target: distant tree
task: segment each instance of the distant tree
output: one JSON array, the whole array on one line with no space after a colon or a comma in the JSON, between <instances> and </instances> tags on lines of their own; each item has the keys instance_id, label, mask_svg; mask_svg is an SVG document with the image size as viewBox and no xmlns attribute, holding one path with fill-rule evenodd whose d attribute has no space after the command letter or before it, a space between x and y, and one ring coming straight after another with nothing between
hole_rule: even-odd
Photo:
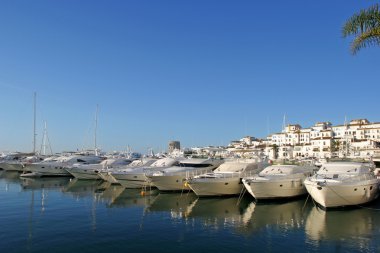
<instances>
[{"instance_id":1,"label":"distant tree","mask_svg":"<svg viewBox=\"0 0 380 253\"><path fill-rule=\"evenodd\" d=\"M331 151L334 152L339 151L340 147L340 142L336 140L333 139L331 143Z\"/></svg>"},{"instance_id":2,"label":"distant tree","mask_svg":"<svg viewBox=\"0 0 380 253\"><path fill-rule=\"evenodd\" d=\"M273 144L272 147L272 149L274 153L274 159L277 159L278 158L279 148L276 144Z\"/></svg>"},{"instance_id":3,"label":"distant tree","mask_svg":"<svg viewBox=\"0 0 380 253\"><path fill-rule=\"evenodd\" d=\"M342 30L343 37L347 37L353 35L355 37L351 44L351 50L352 54L356 54L360 49L370 46L380 46L380 17L379 4L375 4L367 9L362 10L354 15L349 19L345 23Z\"/></svg>"}]
</instances>

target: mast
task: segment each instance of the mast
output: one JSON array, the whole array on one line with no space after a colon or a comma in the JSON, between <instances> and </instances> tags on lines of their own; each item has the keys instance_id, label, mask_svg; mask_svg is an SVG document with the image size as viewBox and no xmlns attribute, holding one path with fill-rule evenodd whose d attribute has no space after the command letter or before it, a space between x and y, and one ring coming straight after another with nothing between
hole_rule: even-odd
<instances>
[{"instance_id":1,"label":"mast","mask_svg":"<svg viewBox=\"0 0 380 253\"><path fill-rule=\"evenodd\" d=\"M35 155L36 151L36 92L34 92L34 114L33 129L33 152Z\"/></svg>"},{"instance_id":2,"label":"mast","mask_svg":"<svg viewBox=\"0 0 380 253\"><path fill-rule=\"evenodd\" d=\"M40 154L46 155L46 150L48 144L49 146L49 148L51 155L53 154L50 142L48 135L47 128L47 123L48 122L44 121L44 128L42 141Z\"/></svg>"},{"instance_id":3,"label":"mast","mask_svg":"<svg viewBox=\"0 0 380 253\"><path fill-rule=\"evenodd\" d=\"M96 111L95 120L95 124L94 139L94 147L95 155L98 155L97 142L97 131L98 117L98 113L99 107L97 103Z\"/></svg>"},{"instance_id":4,"label":"mast","mask_svg":"<svg viewBox=\"0 0 380 253\"><path fill-rule=\"evenodd\" d=\"M40 151L42 155L46 155L46 130L47 132L46 127L47 129L46 121L44 121L44 128L42 142L41 147L41 151Z\"/></svg>"}]
</instances>

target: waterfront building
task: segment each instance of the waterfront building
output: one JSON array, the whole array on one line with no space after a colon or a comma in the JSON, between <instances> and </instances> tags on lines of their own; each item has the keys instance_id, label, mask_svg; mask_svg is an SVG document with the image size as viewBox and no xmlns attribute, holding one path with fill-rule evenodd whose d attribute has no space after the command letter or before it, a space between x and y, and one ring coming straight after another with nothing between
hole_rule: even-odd
<instances>
[{"instance_id":1,"label":"waterfront building","mask_svg":"<svg viewBox=\"0 0 380 253\"><path fill-rule=\"evenodd\" d=\"M316 158L347 157L356 157L367 158L371 156L380 156L380 122L371 123L366 119L355 119L342 125L333 126L331 122L317 122L315 125L308 128L303 128L298 124L288 124L281 132L271 134L264 140L253 137L247 136L237 141L232 141L228 146L228 151L242 153L243 151L254 150L258 153L262 152L271 159L293 159Z\"/></svg>"},{"instance_id":2,"label":"waterfront building","mask_svg":"<svg viewBox=\"0 0 380 253\"><path fill-rule=\"evenodd\" d=\"M171 153L176 150L180 150L180 142L178 141L170 141L168 145L168 152Z\"/></svg>"},{"instance_id":3,"label":"waterfront building","mask_svg":"<svg viewBox=\"0 0 380 253\"><path fill-rule=\"evenodd\" d=\"M263 155L264 148L266 147L265 140L264 140L249 136L247 136L237 140L233 141L228 145L226 149L228 153L237 155L237 156L246 158L259 157Z\"/></svg>"}]
</instances>

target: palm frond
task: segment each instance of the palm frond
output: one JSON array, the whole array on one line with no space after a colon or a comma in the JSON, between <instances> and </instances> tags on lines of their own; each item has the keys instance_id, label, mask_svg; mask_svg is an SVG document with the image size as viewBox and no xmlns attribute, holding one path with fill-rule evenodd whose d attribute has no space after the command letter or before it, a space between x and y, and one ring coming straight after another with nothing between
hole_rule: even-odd
<instances>
[{"instance_id":1,"label":"palm frond","mask_svg":"<svg viewBox=\"0 0 380 253\"><path fill-rule=\"evenodd\" d=\"M351 45L351 51L354 55L355 54L361 49L369 46L373 46L375 45L380 46L380 27L373 29L362 33L355 38Z\"/></svg>"},{"instance_id":2,"label":"palm frond","mask_svg":"<svg viewBox=\"0 0 380 253\"><path fill-rule=\"evenodd\" d=\"M343 27L342 31L343 37L346 37L350 35L355 35L363 33L377 27L380 27L380 17L379 4L376 4L364 10L361 10L359 13L355 14L348 20L347 21Z\"/></svg>"}]
</instances>

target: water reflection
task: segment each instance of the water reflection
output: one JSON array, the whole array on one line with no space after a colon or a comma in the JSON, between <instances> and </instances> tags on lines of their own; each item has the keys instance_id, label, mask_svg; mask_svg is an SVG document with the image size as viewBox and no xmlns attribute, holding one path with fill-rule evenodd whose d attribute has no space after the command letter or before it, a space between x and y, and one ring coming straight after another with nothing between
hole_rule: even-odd
<instances>
[{"instance_id":1,"label":"water reflection","mask_svg":"<svg viewBox=\"0 0 380 253\"><path fill-rule=\"evenodd\" d=\"M305 200L295 200L284 202L280 202L264 203L262 202L254 204L254 207L251 207L252 211L251 213L252 215L245 227L241 229L241 232L250 234L253 233L258 233L268 228L280 230L285 230L298 229L303 227L305 223L308 205L304 206Z\"/></svg>"},{"instance_id":2,"label":"water reflection","mask_svg":"<svg viewBox=\"0 0 380 253\"><path fill-rule=\"evenodd\" d=\"M148 205L147 211L152 212L169 212L172 218L181 218L186 217L190 214L192 209L196 202L197 196L191 192L183 194L177 193L160 193L154 198L149 206Z\"/></svg>"},{"instance_id":3,"label":"water reflection","mask_svg":"<svg viewBox=\"0 0 380 253\"><path fill-rule=\"evenodd\" d=\"M1 171L0 178L5 179L6 181L6 183L19 183L21 181L20 178L20 174L22 173L15 171Z\"/></svg>"},{"instance_id":4,"label":"water reflection","mask_svg":"<svg viewBox=\"0 0 380 253\"><path fill-rule=\"evenodd\" d=\"M140 189L125 189L122 186L123 190L116 198L115 198L109 203L108 207L113 208L123 208L134 207L136 206L145 208L146 207L150 205L154 197L158 194L158 190L153 190L148 192L144 194L142 194Z\"/></svg>"},{"instance_id":5,"label":"water reflection","mask_svg":"<svg viewBox=\"0 0 380 253\"><path fill-rule=\"evenodd\" d=\"M220 198L199 198L193 193L179 194L181 193L159 193L152 201L146 211L149 212L159 212L168 213L172 219L183 219L186 221L200 221L204 226L208 226L214 229L218 229L222 227L239 227L249 222L255 205L251 200L244 199L238 204L238 197Z\"/></svg>"},{"instance_id":6,"label":"water reflection","mask_svg":"<svg viewBox=\"0 0 380 253\"><path fill-rule=\"evenodd\" d=\"M93 180L80 180L65 178L19 178L19 172L0 172L0 197L3 201L1 206L2 214L0 218L3 230L8 232L2 234L5 243L0 244L0 249L8 244L19 252L38 252L44 246L52 246L41 243L48 237L60 238L61 234L72 235L69 240L57 239L57 243L70 245L75 240L74 247L83 247L83 241L100 240L135 242L136 248L144 243L146 239L159 234L163 235L156 240L157 246L161 245L158 241L166 241L168 236L172 241L178 239L177 246L182 249L186 246L193 250L207 249L199 247L211 242L219 246L220 238L226 238L226 243L235 249L250 252L253 244L260 251L281 251L285 245L290 246L284 251L294 251L319 252L326 251L349 252L353 251L372 252L379 252L379 244L375 238L380 237L380 200L365 208L361 208L326 212L313 206L311 200L305 204L305 199L295 200L288 202L253 202L251 198L244 198L238 203L238 197L220 198L199 198L192 193L160 193L156 190L142 194L140 189L125 189L121 186ZM9 191L2 191L5 185L10 185ZM115 235L120 236L118 240L114 239ZM138 225L140 230L136 230Z\"/></svg>"},{"instance_id":7,"label":"water reflection","mask_svg":"<svg viewBox=\"0 0 380 253\"><path fill-rule=\"evenodd\" d=\"M313 207L308 215L305 227L305 231L307 236L316 246L327 241L334 242L340 242L345 241L347 245L359 250L369 250L374 241L371 239L379 235L380 219L379 207L380 207L379 203L374 203L373 205L355 209L325 211L317 207Z\"/></svg>"},{"instance_id":8,"label":"water reflection","mask_svg":"<svg viewBox=\"0 0 380 253\"><path fill-rule=\"evenodd\" d=\"M237 197L230 197L228 198L199 198L193 206L188 216L192 218L200 219L203 225L210 226L217 230L220 226L227 227L238 227L247 224L250 220L253 212L255 208L255 203L250 200L244 199L239 203Z\"/></svg>"},{"instance_id":9,"label":"water reflection","mask_svg":"<svg viewBox=\"0 0 380 253\"><path fill-rule=\"evenodd\" d=\"M103 187L102 185L103 181L93 180L79 180L75 178L70 180L70 181L63 191L77 198L81 198L94 196L95 192Z\"/></svg>"},{"instance_id":10,"label":"water reflection","mask_svg":"<svg viewBox=\"0 0 380 253\"><path fill-rule=\"evenodd\" d=\"M62 177L53 177L51 178L21 178L20 181L23 189L26 190L32 190L51 189L59 189L63 190L68 184L70 182L70 178Z\"/></svg>"},{"instance_id":11,"label":"water reflection","mask_svg":"<svg viewBox=\"0 0 380 253\"><path fill-rule=\"evenodd\" d=\"M112 185L111 183L107 182L102 182L104 183L100 184L96 190L99 196L98 195L98 200L101 202L111 203L121 195L124 190L124 187L120 185Z\"/></svg>"},{"instance_id":12,"label":"water reflection","mask_svg":"<svg viewBox=\"0 0 380 253\"><path fill-rule=\"evenodd\" d=\"M4 183L4 188L5 192L8 192L12 186L16 185L19 186L20 182L20 173L16 171L0 171L2 172L0 175L0 182L3 181ZM1 185L1 188L3 188L3 185Z\"/></svg>"}]
</instances>

